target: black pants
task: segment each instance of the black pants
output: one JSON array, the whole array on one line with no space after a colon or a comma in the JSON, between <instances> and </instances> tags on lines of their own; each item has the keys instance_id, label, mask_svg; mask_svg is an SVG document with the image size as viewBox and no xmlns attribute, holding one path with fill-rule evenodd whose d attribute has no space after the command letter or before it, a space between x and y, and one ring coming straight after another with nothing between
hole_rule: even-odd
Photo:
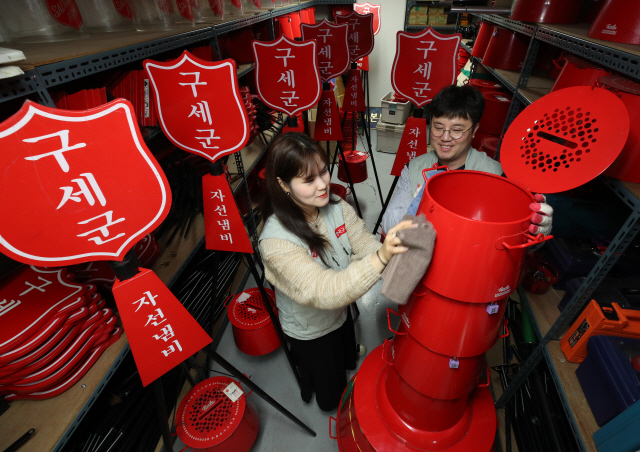
<instances>
[{"instance_id":1,"label":"black pants","mask_svg":"<svg viewBox=\"0 0 640 452\"><path fill-rule=\"evenodd\" d=\"M355 369L357 356L354 326L349 307L347 310L347 319L341 327L319 338L310 340L301 340L288 337L291 347L291 353L300 374L302 385L302 399L309 402L312 392L316 392L316 400L321 410L326 411L333 411L338 407L342 393L347 384L346 371Z\"/></svg>"}]
</instances>

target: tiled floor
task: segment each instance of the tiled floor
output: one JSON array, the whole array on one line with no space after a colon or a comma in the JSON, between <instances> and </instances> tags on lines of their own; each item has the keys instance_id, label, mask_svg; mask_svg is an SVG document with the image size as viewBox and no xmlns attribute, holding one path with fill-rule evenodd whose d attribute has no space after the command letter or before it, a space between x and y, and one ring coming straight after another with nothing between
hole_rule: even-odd
<instances>
[{"instance_id":1,"label":"tiled floor","mask_svg":"<svg viewBox=\"0 0 640 452\"><path fill-rule=\"evenodd\" d=\"M338 451L337 441L329 436L330 417L336 413L323 413L317 406L313 399L308 405L301 400L297 384L281 348L267 356L253 357L242 353L235 346L230 325L226 330L217 350L222 356L247 375L262 389L317 433L317 437L313 437L273 408L254 393L247 398L256 406L259 415L260 425L258 437L251 451L276 452L302 451L309 452L323 452ZM358 342L365 344L370 351L392 335L387 328L386 309L394 305L380 295L380 287L376 286L359 302L360 316L356 324L356 333ZM368 163L368 179L364 182L356 184L356 193L368 230L372 229L382 208L382 204L375 179L370 157ZM384 198L390 188L393 178L389 173L395 157L394 154L381 153L376 151L374 157ZM372 132L372 146L375 151L375 128ZM332 182L341 183L337 178L337 171L334 171ZM246 288L255 287L252 279L247 283ZM176 445L175 450L180 451L183 446ZM362 141L357 148L363 150ZM335 434L335 423L331 429ZM354 199L350 195L347 201Z\"/></svg>"}]
</instances>

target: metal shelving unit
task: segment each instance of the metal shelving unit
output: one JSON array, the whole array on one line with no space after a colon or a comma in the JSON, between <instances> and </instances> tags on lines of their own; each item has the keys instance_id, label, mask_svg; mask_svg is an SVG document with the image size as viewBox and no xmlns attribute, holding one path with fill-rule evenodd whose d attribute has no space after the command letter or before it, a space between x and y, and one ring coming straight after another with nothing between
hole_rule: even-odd
<instances>
[{"instance_id":1,"label":"metal shelving unit","mask_svg":"<svg viewBox=\"0 0 640 452\"><path fill-rule=\"evenodd\" d=\"M53 57L45 44L41 44L41 63L30 61L29 51L25 52L27 56L26 66L34 68L26 70L24 75L0 80L0 103L29 96L37 96L40 103L55 107L48 92L48 88L71 82L171 50L180 49L195 43L208 41L214 50L219 52L216 36L312 6L336 4L353 4L355 0L312 0L266 12L198 29L160 33L135 33L111 35L100 44L103 48L93 52L72 48L69 42L52 44L57 51ZM87 385L80 394L69 391L56 398L57 404L40 401L37 407L27 401L14 402L17 408L12 407L14 414L18 413L17 422L25 422L36 417L49 427L39 431L39 436L48 435L46 450L57 452L63 449L131 349L123 336L122 341L114 345L110 354L106 352L96 364L91 386ZM204 222L201 216L192 229L188 239L177 242L163 252L152 268L170 288L189 265L192 259L204 246ZM286 122L286 118L279 123L257 158L244 170L240 156L241 181L233 188L234 195L242 188L247 189L246 177L256 166ZM60 404L71 410L75 410L68 419L61 419L56 414ZM256 234L255 218L249 205L246 221L250 226L251 233ZM255 69L255 63L238 67L238 78ZM82 45L89 48L96 43L86 41ZM62 401L66 396L74 401ZM49 422L54 416L59 422Z\"/></svg>"},{"instance_id":2,"label":"metal shelving unit","mask_svg":"<svg viewBox=\"0 0 640 452\"><path fill-rule=\"evenodd\" d=\"M534 296L518 289L523 307L531 314L539 343L528 360L524 362L510 384L496 402L496 408L502 408L510 400L541 360L545 360L552 374L568 420L581 451L596 452L591 436L598 428L582 394L575 373L576 364L566 362L557 341L563 336L571 321L591 299L592 294L627 247L640 231L640 185L601 176L601 180L630 208L631 213L606 250L561 313L557 308L559 297L554 291L544 296ZM494 15L479 15L483 19L532 37L522 70L516 77L509 71L502 71L486 67L488 71L504 84L514 95L503 131L505 131L521 109L550 91L551 82L547 80L547 86L534 89L531 85L533 80L538 81L532 73L533 66L540 42L546 42L633 78L640 79L640 46L625 45L586 38L588 25L562 25L526 24ZM475 58L476 62L481 64L481 60Z\"/></svg>"}]
</instances>

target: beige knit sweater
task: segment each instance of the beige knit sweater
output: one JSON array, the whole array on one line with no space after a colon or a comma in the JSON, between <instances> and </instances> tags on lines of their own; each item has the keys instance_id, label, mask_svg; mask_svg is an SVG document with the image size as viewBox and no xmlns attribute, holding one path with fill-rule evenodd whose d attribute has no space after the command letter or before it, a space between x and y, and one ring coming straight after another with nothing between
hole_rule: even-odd
<instances>
[{"instance_id":1,"label":"beige knit sweater","mask_svg":"<svg viewBox=\"0 0 640 452\"><path fill-rule=\"evenodd\" d=\"M380 248L381 244L376 237L367 231L364 221L358 217L350 205L341 200L347 235L352 248L352 263L345 269L339 272L332 269L326 269L312 259L306 249L287 240L271 238L260 241L260 250L265 264L266 278L277 288L293 300L302 305L323 309L335 309L346 306L363 296L380 278L380 274L373 267L369 256ZM309 225L329 242L328 231L321 213L317 220Z\"/></svg>"}]
</instances>

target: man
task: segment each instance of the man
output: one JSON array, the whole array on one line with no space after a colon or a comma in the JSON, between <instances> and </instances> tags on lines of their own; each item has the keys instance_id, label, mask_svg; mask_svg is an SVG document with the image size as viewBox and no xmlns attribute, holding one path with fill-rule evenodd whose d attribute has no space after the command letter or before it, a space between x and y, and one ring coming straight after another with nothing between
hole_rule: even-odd
<instances>
[{"instance_id":1,"label":"man","mask_svg":"<svg viewBox=\"0 0 640 452\"><path fill-rule=\"evenodd\" d=\"M441 166L446 166L451 170L470 170L481 171L497 175L503 175L503 170L499 162L489 157L483 152L479 152L470 145L477 130L485 107L484 98L481 92L470 85L458 86L453 85L444 88L436 95L430 105L431 121L429 129L431 139L430 143L435 152L428 152L410 161L402 170L395 194L382 219L382 231L387 231L400 222L405 214L415 214L422 197L424 182L422 171L426 168L430 168L437 163ZM553 210L545 201L544 195L538 194L534 196L536 202L529 206L536 213L532 217L531 233L536 234L542 233L547 234L550 230ZM427 173L428 177L440 171L432 171Z\"/></svg>"}]
</instances>

